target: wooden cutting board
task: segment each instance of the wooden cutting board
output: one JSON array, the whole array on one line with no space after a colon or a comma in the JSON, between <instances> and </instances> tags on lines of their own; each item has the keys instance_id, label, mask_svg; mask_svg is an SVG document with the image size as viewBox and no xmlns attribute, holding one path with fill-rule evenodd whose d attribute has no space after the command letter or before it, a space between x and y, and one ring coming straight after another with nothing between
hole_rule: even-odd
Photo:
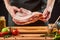
<instances>
[{"instance_id":1,"label":"wooden cutting board","mask_svg":"<svg viewBox=\"0 0 60 40\"><path fill-rule=\"evenodd\" d=\"M21 26L23 27L19 26L15 26L10 28L17 28L18 29L20 33L47 33L48 31L48 26Z\"/></svg>"},{"instance_id":2,"label":"wooden cutting board","mask_svg":"<svg viewBox=\"0 0 60 40\"><path fill-rule=\"evenodd\" d=\"M12 36L8 38L6 38L0 37L0 40L53 40L55 38L51 37L41 37L39 36L44 34L20 34L16 36Z\"/></svg>"}]
</instances>

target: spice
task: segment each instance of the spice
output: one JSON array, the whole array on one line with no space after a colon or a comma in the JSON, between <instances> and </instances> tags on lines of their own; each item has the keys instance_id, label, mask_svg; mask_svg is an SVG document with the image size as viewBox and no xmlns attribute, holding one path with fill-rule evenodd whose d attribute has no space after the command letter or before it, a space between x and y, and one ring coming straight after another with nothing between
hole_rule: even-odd
<instances>
[{"instance_id":1,"label":"spice","mask_svg":"<svg viewBox=\"0 0 60 40\"><path fill-rule=\"evenodd\" d=\"M4 16L0 16L0 32L5 26L6 28L6 21Z\"/></svg>"}]
</instances>

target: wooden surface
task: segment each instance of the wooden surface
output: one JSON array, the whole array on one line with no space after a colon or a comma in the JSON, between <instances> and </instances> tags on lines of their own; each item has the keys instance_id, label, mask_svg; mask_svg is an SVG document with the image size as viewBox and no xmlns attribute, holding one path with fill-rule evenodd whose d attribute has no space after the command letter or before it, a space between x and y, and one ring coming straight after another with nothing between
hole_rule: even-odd
<instances>
[{"instance_id":1,"label":"wooden surface","mask_svg":"<svg viewBox=\"0 0 60 40\"><path fill-rule=\"evenodd\" d=\"M19 31L21 33L18 35L17 36L12 36L8 38L3 38L3 37L0 37L0 40L53 40L54 39L54 37L47 37L47 36L46 37L41 37L41 35L43 35L48 32L48 26L23 26L22 28L21 26L15 26L10 28L17 28ZM43 34L42 34L43 33Z\"/></svg>"},{"instance_id":2,"label":"wooden surface","mask_svg":"<svg viewBox=\"0 0 60 40\"><path fill-rule=\"evenodd\" d=\"M17 26L11 28L16 28L22 33L47 33L48 31L48 26L26 26L28 27L25 26L21 27L20 25L19 27Z\"/></svg>"},{"instance_id":3,"label":"wooden surface","mask_svg":"<svg viewBox=\"0 0 60 40\"><path fill-rule=\"evenodd\" d=\"M41 37L39 36L43 34L20 34L16 36L12 36L8 38L6 38L0 37L0 40L53 40L55 38L51 37Z\"/></svg>"}]
</instances>

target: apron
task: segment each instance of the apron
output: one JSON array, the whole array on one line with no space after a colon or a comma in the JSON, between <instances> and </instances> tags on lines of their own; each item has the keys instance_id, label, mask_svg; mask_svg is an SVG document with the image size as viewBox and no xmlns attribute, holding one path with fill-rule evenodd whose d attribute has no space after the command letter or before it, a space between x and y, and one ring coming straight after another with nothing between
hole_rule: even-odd
<instances>
[{"instance_id":1,"label":"apron","mask_svg":"<svg viewBox=\"0 0 60 40\"><path fill-rule=\"evenodd\" d=\"M60 0L55 0L55 3L53 9L51 16L50 22L54 23L60 15ZM53 21L52 22L52 20L53 20Z\"/></svg>"},{"instance_id":2,"label":"apron","mask_svg":"<svg viewBox=\"0 0 60 40\"><path fill-rule=\"evenodd\" d=\"M27 9L31 11L37 11L42 12L43 11L42 8L43 10L46 6L46 0L42 1L44 0L10 0L10 2L11 6L15 6L19 8L21 7ZM49 23L45 23L43 22L38 20L37 22L26 25L22 25L25 26L39 26L44 25L44 26L48 24ZM11 23L8 25L12 25L11 24L13 25L17 25L11 20L11 16L9 14L9 19L8 20L10 21L7 21ZM20 26L21 26L21 25L20 24ZM13 24L12 24L12 23L13 23Z\"/></svg>"}]
</instances>

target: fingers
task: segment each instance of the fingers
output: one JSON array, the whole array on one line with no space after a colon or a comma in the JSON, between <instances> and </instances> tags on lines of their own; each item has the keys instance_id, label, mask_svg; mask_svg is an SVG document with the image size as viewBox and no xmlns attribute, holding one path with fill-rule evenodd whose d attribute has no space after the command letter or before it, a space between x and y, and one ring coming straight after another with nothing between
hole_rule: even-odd
<instances>
[{"instance_id":1,"label":"fingers","mask_svg":"<svg viewBox=\"0 0 60 40\"><path fill-rule=\"evenodd\" d=\"M18 12L20 9L14 6L13 5L9 11L10 15L11 13L12 18L14 18L17 10Z\"/></svg>"},{"instance_id":2,"label":"fingers","mask_svg":"<svg viewBox=\"0 0 60 40\"><path fill-rule=\"evenodd\" d=\"M20 9L14 6L13 6L11 11L10 9L11 13L10 13L13 18L15 17L17 11L20 11Z\"/></svg>"},{"instance_id":3,"label":"fingers","mask_svg":"<svg viewBox=\"0 0 60 40\"><path fill-rule=\"evenodd\" d=\"M38 19L44 22L47 22L50 18L51 16L48 12L47 16L42 16Z\"/></svg>"},{"instance_id":4,"label":"fingers","mask_svg":"<svg viewBox=\"0 0 60 40\"><path fill-rule=\"evenodd\" d=\"M47 12L46 15L45 19L46 18L48 18L50 14L50 12Z\"/></svg>"},{"instance_id":5,"label":"fingers","mask_svg":"<svg viewBox=\"0 0 60 40\"><path fill-rule=\"evenodd\" d=\"M19 11L21 10L17 7L13 6L13 9L15 9L15 11Z\"/></svg>"},{"instance_id":6,"label":"fingers","mask_svg":"<svg viewBox=\"0 0 60 40\"><path fill-rule=\"evenodd\" d=\"M43 15L45 16L45 20L50 14L50 11L49 13L48 9L45 9L43 13Z\"/></svg>"},{"instance_id":7,"label":"fingers","mask_svg":"<svg viewBox=\"0 0 60 40\"><path fill-rule=\"evenodd\" d=\"M40 16L39 19L40 20L44 22L47 22L50 18L51 14L50 13L46 8L44 12L43 11L43 16Z\"/></svg>"},{"instance_id":8,"label":"fingers","mask_svg":"<svg viewBox=\"0 0 60 40\"><path fill-rule=\"evenodd\" d=\"M46 22L49 20L47 19L40 19L41 21Z\"/></svg>"}]
</instances>

